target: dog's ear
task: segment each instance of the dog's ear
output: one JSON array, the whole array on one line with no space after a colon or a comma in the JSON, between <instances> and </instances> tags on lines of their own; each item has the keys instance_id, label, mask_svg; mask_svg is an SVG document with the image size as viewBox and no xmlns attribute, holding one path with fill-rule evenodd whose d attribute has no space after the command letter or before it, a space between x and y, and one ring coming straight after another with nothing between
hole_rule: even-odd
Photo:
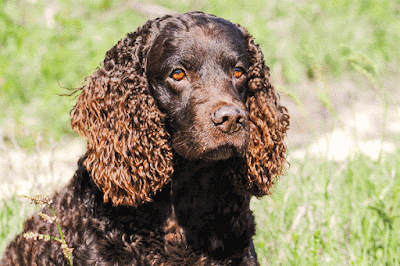
<instances>
[{"instance_id":1,"label":"dog's ear","mask_svg":"<svg viewBox=\"0 0 400 266\"><path fill-rule=\"evenodd\" d=\"M269 193L275 179L281 175L285 162L286 150L286 146L284 141L289 124L289 118L286 108L279 104L279 99L269 79L269 68L265 65L262 53L258 45L254 44L254 40L245 29L241 29L247 39L250 62L247 97L246 104L249 113L250 127L250 141L247 154L247 176L249 183L249 189L252 195L261 196Z\"/></svg>"},{"instance_id":2,"label":"dog's ear","mask_svg":"<svg viewBox=\"0 0 400 266\"><path fill-rule=\"evenodd\" d=\"M157 107L155 101L149 92L145 70L146 56L149 48L151 23L149 22L134 33L130 34L107 52L102 68L98 69L94 74L87 78L87 84L82 87L75 106L71 112L72 119L71 124L73 129L87 138L88 144L87 157L84 164L96 184L104 193L104 202L110 201L115 205L137 206L142 203L150 201L152 196L167 182L173 171L172 163L173 155L169 142L169 136L163 126L164 117Z\"/></svg>"}]
</instances>

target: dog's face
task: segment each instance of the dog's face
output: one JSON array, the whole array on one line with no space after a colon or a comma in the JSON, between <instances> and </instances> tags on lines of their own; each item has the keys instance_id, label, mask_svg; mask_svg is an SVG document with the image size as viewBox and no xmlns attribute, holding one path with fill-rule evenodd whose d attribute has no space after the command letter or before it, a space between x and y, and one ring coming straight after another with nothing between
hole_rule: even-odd
<instances>
[{"instance_id":1,"label":"dog's face","mask_svg":"<svg viewBox=\"0 0 400 266\"><path fill-rule=\"evenodd\" d=\"M166 27L156 38L149 52L147 60L147 77L153 94L161 110L166 114L172 137L172 146L177 153L187 159L216 160L226 159L237 155L244 157L249 138L249 124L248 113L245 108L247 74L249 66L248 53L242 34L236 26L220 19L213 19L206 21L197 21L196 26L185 28L178 25Z\"/></svg>"}]
</instances>

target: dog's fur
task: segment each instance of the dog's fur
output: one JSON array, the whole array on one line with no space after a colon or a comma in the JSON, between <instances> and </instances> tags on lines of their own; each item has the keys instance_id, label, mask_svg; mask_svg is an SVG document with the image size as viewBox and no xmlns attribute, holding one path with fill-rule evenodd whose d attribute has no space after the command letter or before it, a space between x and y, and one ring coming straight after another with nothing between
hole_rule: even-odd
<instances>
[{"instance_id":1,"label":"dog's fur","mask_svg":"<svg viewBox=\"0 0 400 266\"><path fill-rule=\"evenodd\" d=\"M87 84L82 87L75 106L71 112L73 129L88 139L87 154L78 161L78 169L70 183L53 197L53 205L68 245L73 248L73 265L257 265L252 237L255 233L254 219L249 207L250 197L268 194L275 179L282 173L286 150L284 140L289 123L287 110L282 106L269 80L269 71L259 47L244 28L217 17L199 12L192 12L180 15L168 16L149 21L135 32L130 34L107 52L103 66L87 79ZM30 240L20 235L9 244L0 265L68 265L59 243L54 241ZM47 223L36 214L25 223L24 233L29 231L58 236L56 225ZM50 214L49 208L43 208L44 213Z\"/></svg>"}]
</instances>

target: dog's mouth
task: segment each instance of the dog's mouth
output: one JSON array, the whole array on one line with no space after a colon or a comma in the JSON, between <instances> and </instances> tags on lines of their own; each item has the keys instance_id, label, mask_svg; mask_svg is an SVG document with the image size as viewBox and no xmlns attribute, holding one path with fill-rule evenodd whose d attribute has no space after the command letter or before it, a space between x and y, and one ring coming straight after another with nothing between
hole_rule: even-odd
<instances>
[{"instance_id":1,"label":"dog's mouth","mask_svg":"<svg viewBox=\"0 0 400 266\"><path fill-rule=\"evenodd\" d=\"M172 146L177 154L188 160L200 160L212 162L226 160L230 158L245 158L249 142L249 133L247 130L243 130L233 135L222 134L218 132L216 133L211 130L211 132L206 132L202 134L197 133L183 134L180 132L175 133L172 138ZM201 138L197 136L201 134Z\"/></svg>"}]
</instances>

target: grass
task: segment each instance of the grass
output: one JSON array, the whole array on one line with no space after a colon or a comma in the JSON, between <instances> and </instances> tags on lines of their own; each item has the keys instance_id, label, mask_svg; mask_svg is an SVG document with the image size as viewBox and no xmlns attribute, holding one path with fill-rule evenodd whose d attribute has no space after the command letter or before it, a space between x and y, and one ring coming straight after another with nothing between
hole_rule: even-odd
<instances>
[{"instance_id":1,"label":"grass","mask_svg":"<svg viewBox=\"0 0 400 266\"><path fill-rule=\"evenodd\" d=\"M300 160L292 158L286 174L276 185L272 195L251 201L257 222L256 248L261 265L400 265L400 145L395 153L381 153L375 160L358 153L345 161L329 161L326 156L309 155ZM151 2L174 12L200 10L220 16L247 27L262 48L267 63L271 68L272 76L280 80L278 90L290 97L306 119L310 119L295 85L305 81L319 81L312 92L333 119L332 128L340 123L326 84L327 79L355 76L365 80L370 85L358 88L359 95L372 87L384 106L382 141L386 139L386 123L390 106L395 101L386 94L387 75L398 77L400 56L400 18L400 6L397 1L383 0L359 1L281 1L195 0L155 0ZM32 150L41 137L44 144L72 134L69 124L69 111L74 103L72 98L58 96L73 88L81 86L85 76L90 75L104 58L105 52L127 33L133 31L150 17L139 12L137 6L150 1L99 0L87 2L69 0L65 1L55 0L52 5L44 1L0 1L0 107L0 134L7 146L14 140L27 151ZM0 255L15 234L21 232L24 219L38 209L18 197L0 200ZM2 148L0 156L6 154ZM14 171L10 167L8 175ZM47 20L45 14L50 14Z\"/></svg>"},{"instance_id":2,"label":"grass","mask_svg":"<svg viewBox=\"0 0 400 266\"><path fill-rule=\"evenodd\" d=\"M305 158L305 160L291 160L287 175L279 181L272 195L253 202L258 228L255 240L256 246L262 265L400 265L400 193L400 151L394 154L384 154L382 161L375 161L360 153L344 162L336 162L315 158Z\"/></svg>"}]
</instances>

